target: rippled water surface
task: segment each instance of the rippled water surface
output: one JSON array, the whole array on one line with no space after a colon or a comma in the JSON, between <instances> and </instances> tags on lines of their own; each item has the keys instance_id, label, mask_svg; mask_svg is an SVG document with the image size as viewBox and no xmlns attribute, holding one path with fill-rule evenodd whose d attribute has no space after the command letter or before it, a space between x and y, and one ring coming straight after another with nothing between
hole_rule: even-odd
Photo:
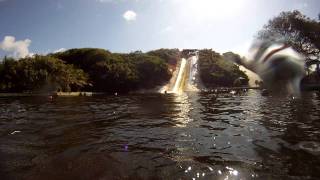
<instances>
[{"instance_id":1,"label":"rippled water surface","mask_svg":"<svg viewBox=\"0 0 320 180\"><path fill-rule=\"evenodd\" d=\"M187 93L180 95L166 94L143 94L116 96L58 98L51 101L41 97L0 98L0 179L150 179L154 178L163 179L225 179L320 179L320 97L315 93L304 94L302 99L293 99L285 97L262 97L259 91L252 90L240 95L203 93Z\"/></svg>"}]
</instances>

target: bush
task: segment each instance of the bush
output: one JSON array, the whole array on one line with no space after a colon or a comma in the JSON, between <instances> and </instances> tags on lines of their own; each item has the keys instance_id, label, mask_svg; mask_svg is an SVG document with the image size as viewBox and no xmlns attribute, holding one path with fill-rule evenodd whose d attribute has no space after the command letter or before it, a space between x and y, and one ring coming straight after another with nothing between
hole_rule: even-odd
<instances>
[{"instance_id":1,"label":"bush","mask_svg":"<svg viewBox=\"0 0 320 180\"><path fill-rule=\"evenodd\" d=\"M36 55L35 57L30 57L21 59L17 61L11 59L9 60L5 60L1 63L5 70L0 72L2 73L0 83L1 81L1 87L0 85L2 91L18 92L29 91L52 91L61 90L65 91L78 90L88 84L87 82L88 78L86 74L80 69L75 68L73 65L67 65L62 61L58 59L48 56L40 56Z\"/></svg>"},{"instance_id":2,"label":"bush","mask_svg":"<svg viewBox=\"0 0 320 180\"><path fill-rule=\"evenodd\" d=\"M244 79L244 84L247 84L249 80L247 75L242 71L240 70L238 65L234 64L234 63L224 59L220 54L215 52L210 49L199 50L199 67L200 77L202 81L206 87L220 87L218 86L229 87L235 85L234 82L241 77L242 78Z\"/></svg>"}]
</instances>

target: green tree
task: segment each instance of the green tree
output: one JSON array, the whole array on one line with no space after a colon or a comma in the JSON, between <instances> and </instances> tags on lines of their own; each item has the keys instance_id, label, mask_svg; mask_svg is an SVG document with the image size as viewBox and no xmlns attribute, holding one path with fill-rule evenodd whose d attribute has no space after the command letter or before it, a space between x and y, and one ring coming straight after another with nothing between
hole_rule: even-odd
<instances>
[{"instance_id":1,"label":"green tree","mask_svg":"<svg viewBox=\"0 0 320 180\"><path fill-rule=\"evenodd\" d=\"M54 91L59 89L63 91L79 90L81 88L87 85L87 75L80 69L74 68L74 65L67 65L62 61L58 59L52 57L46 56L40 56L36 55L35 57L29 57L21 59L17 61L13 60L6 60L1 64L6 69L0 73L2 73L1 77L2 90L7 91L13 92L36 91Z\"/></svg>"},{"instance_id":2,"label":"green tree","mask_svg":"<svg viewBox=\"0 0 320 180\"><path fill-rule=\"evenodd\" d=\"M179 49L165 49L161 48L163 49L152 50L154 51L149 51L147 54L154 56L156 56L164 60L166 60L164 61L170 64L175 65L176 65L177 62L180 58L180 53Z\"/></svg>"},{"instance_id":3,"label":"green tree","mask_svg":"<svg viewBox=\"0 0 320 180\"><path fill-rule=\"evenodd\" d=\"M136 90L140 88L152 88L162 84L169 79L170 75L168 68L167 60L161 58L156 56L137 51L129 54L113 53L103 49L87 48L81 49L71 49L62 53L51 54L51 56L59 58L69 64L73 64L77 67L82 69L89 74L89 79L92 84L90 90L94 91L113 92L127 92L132 90Z\"/></svg>"},{"instance_id":4,"label":"green tree","mask_svg":"<svg viewBox=\"0 0 320 180\"><path fill-rule=\"evenodd\" d=\"M4 91L11 90L16 82L17 80L15 75L16 73L15 67L17 63L13 58L8 58L6 56L0 64L0 91Z\"/></svg>"},{"instance_id":5,"label":"green tree","mask_svg":"<svg viewBox=\"0 0 320 180\"><path fill-rule=\"evenodd\" d=\"M166 62L162 59L156 56L154 56L146 54L131 54L127 57L129 57L129 62L131 62L135 68L138 75L139 81L139 87L142 88L151 88L162 84L166 82L170 79L170 74L168 70L168 66Z\"/></svg>"},{"instance_id":6,"label":"green tree","mask_svg":"<svg viewBox=\"0 0 320 180\"><path fill-rule=\"evenodd\" d=\"M270 20L258 34L258 39L267 40L274 40L280 37L283 38L284 42L290 45L297 51L305 55L309 59L315 59L319 58L320 52L320 22L316 20L308 18L300 12L296 10L295 11L283 12L276 17Z\"/></svg>"},{"instance_id":7,"label":"green tree","mask_svg":"<svg viewBox=\"0 0 320 180\"><path fill-rule=\"evenodd\" d=\"M246 85L248 82L248 77L244 72L239 69L239 66L230 61L227 60L222 56L218 53L215 52L210 49L199 50L199 67L200 77L205 86L210 87L215 87L224 86L226 87L235 85L234 83L237 79L241 78L241 81L245 83L241 85ZM230 52L226 54L232 55L236 57L240 57L240 56Z\"/></svg>"},{"instance_id":8,"label":"green tree","mask_svg":"<svg viewBox=\"0 0 320 180\"><path fill-rule=\"evenodd\" d=\"M225 60L231 60L231 61L236 63L238 64L242 64L242 60L243 61L241 57L239 57L241 56L232 52L225 52L227 53L223 53L223 56Z\"/></svg>"}]
</instances>

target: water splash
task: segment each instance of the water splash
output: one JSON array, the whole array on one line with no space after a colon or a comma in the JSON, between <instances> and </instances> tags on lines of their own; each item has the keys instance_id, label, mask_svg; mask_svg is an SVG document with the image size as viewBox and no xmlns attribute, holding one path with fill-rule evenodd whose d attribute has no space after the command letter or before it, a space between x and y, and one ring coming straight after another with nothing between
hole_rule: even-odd
<instances>
[{"instance_id":1,"label":"water splash","mask_svg":"<svg viewBox=\"0 0 320 180\"><path fill-rule=\"evenodd\" d=\"M186 88L188 92L189 91L199 91L199 89L201 85L200 80L198 76L198 55L194 56L193 55L190 59L189 74L189 80Z\"/></svg>"}]
</instances>

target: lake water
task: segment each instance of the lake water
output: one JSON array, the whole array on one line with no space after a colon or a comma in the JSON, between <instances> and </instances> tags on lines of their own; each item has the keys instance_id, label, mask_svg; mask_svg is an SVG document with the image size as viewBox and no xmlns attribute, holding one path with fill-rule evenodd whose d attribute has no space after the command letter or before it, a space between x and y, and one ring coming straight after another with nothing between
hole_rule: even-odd
<instances>
[{"instance_id":1,"label":"lake water","mask_svg":"<svg viewBox=\"0 0 320 180\"><path fill-rule=\"evenodd\" d=\"M320 96L315 93L309 93L303 94L302 99L294 99L287 97L267 97L261 96L260 91L250 90L240 95L204 93L191 92L179 95L169 94L139 94L112 96L59 98L52 100L42 97L0 98L0 179L194 179L316 179L320 178Z\"/></svg>"}]
</instances>

